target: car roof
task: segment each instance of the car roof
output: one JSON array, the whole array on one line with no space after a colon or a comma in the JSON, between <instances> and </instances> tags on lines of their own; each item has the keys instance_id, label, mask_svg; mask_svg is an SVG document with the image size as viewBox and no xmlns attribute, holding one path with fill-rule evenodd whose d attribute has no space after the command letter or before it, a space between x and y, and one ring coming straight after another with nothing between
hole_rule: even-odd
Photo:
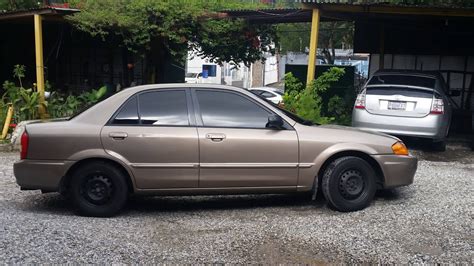
<instances>
[{"instance_id":1,"label":"car roof","mask_svg":"<svg viewBox=\"0 0 474 266\"><path fill-rule=\"evenodd\" d=\"M390 75L402 75L415 76L419 76L431 78L442 78L441 72L437 71L431 71L411 70L403 70L393 69L391 70L379 70L374 73L373 76Z\"/></svg>"},{"instance_id":2,"label":"car roof","mask_svg":"<svg viewBox=\"0 0 474 266\"><path fill-rule=\"evenodd\" d=\"M249 90L261 90L273 92L284 91L282 90L277 88L271 87L253 87L248 89Z\"/></svg>"},{"instance_id":3,"label":"car roof","mask_svg":"<svg viewBox=\"0 0 474 266\"><path fill-rule=\"evenodd\" d=\"M174 89L178 88L181 89L204 88L210 88L227 90L234 91L245 91L245 89L240 88L232 86L216 84L205 84L183 83L162 83L160 84L150 84L137 86L124 89L130 92L132 91L136 93L141 91L153 89Z\"/></svg>"}]
</instances>

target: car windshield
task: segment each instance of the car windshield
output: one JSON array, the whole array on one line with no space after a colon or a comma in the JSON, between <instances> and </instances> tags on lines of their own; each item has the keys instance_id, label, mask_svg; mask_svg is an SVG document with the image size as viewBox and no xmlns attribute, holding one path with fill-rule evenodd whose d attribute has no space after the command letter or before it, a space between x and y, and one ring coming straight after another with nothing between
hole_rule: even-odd
<instances>
[{"instance_id":1,"label":"car windshield","mask_svg":"<svg viewBox=\"0 0 474 266\"><path fill-rule=\"evenodd\" d=\"M298 123L305 125L311 126L314 125L320 125L318 124L313 122L302 118L295 114L283 108L269 100L265 98L260 95L255 95L257 96L265 101L274 107L275 107L284 113L289 117Z\"/></svg>"},{"instance_id":2,"label":"car windshield","mask_svg":"<svg viewBox=\"0 0 474 266\"><path fill-rule=\"evenodd\" d=\"M368 83L368 85L399 85L416 86L421 87L434 88L436 80L434 78L419 76L408 75L394 74L390 75L384 74L382 75L377 75L372 78Z\"/></svg>"}]
</instances>

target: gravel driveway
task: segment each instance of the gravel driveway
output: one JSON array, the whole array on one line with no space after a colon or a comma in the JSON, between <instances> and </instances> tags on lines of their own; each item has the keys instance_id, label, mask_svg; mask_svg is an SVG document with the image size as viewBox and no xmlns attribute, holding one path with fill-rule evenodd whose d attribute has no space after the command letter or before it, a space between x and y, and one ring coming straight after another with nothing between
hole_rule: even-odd
<instances>
[{"instance_id":1,"label":"gravel driveway","mask_svg":"<svg viewBox=\"0 0 474 266\"><path fill-rule=\"evenodd\" d=\"M170 197L133 198L124 212L118 217L105 219L78 217L70 210L70 204L57 194L42 194L36 191L20 191L14 180L11 164L18 158L14 153L0 153L0 263L65 263L69 262L88 263L194 263L198 262L225 263L307 263L317 264L329 262L374 263L442 263L455 262L474 263L473 240L474 155L469 151L447 151L448 157L418 152L421 159L414 184L408 187L378 193L375 201L370 207L362 211L351 213L339 213L328 209L320 196L314 203L305 196L264 195L260 196ZM458 158L452 160L454 152Z\"/></svg>"}]
</instances>

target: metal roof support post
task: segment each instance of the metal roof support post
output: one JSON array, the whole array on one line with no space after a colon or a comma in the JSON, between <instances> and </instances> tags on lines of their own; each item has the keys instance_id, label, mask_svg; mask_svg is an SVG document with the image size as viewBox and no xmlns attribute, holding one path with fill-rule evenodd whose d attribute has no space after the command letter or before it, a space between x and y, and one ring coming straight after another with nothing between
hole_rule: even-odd
<instances>
[{"instance_id":1,"label":"metal roof support post","mask_svg":"<svg viewBox=\"0 0 474 266\"><path fill-rule=\"evenodd\" d=\"M45 101L44 93L45 85L44 75L43 52L43 48L42 25L42 17L38 14L34 14L34 23L35 45L36 69L36 74L37 80L36 84L37 90L39 94L39 114L42 119L46 118L46 113L44 101Z\"/></svg>"},{"instance_id":2,"label":"metal roof support post","mask_svg":"<svg viewBox=\"0 0 474 266\"><path fill-rule=\"evenodd\" d=\"M320 10L317 8L313 8L312 13L311 29L310 38L309 57L308 61L307 84L308 84L315 79L315 71L317 60L318 37L319 31L320 14Z\"/></svg>"}]
</instances>

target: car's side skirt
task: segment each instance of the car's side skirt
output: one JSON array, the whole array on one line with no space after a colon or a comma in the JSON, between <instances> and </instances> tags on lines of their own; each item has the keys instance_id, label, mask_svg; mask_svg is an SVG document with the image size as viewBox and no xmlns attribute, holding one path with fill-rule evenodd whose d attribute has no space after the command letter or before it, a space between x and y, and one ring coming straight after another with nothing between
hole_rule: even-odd
<instances>
[{"instance_id":1,"label":"car's side skirt","mask_svg":"<svg viewBox=\"0 0 474 266\"><path fill-rule=\"evenodd\" d=\"M310 191L312 187L290 186L277 186L273 187L229 187L207 188L182 188L160 189L136 189L135 192L136 194L145 195L214 195L237 194L282 194L300 192Z\"/></svg>"}]
</instances>

